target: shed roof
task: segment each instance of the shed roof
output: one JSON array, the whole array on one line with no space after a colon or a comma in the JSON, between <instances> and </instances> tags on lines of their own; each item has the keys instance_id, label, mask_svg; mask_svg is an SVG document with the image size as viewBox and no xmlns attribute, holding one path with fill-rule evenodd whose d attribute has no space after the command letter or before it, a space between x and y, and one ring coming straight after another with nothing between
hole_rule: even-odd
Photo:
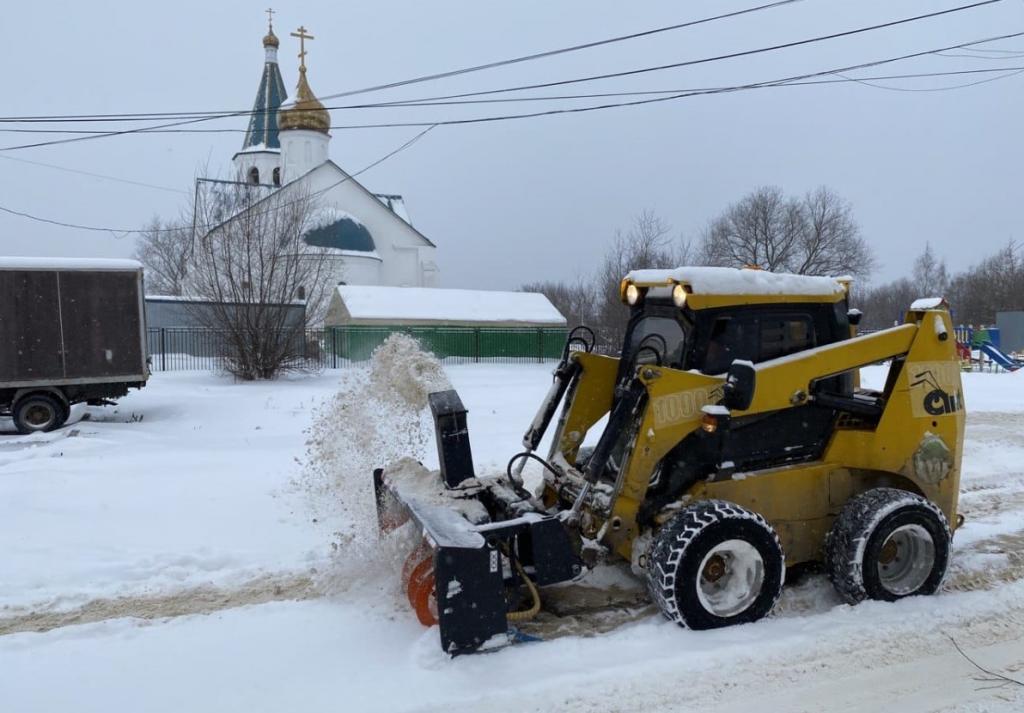
<instances>
[{"instance_id":1,"label":"shed roof","mask_svg":"<svg viewBox=\"0 0 1024 713\"><path fill-rule=\"evenodd\" d=\"M326 326L389 324L472 326L566 326L566 320L544 295L539 293L430 288L341 285L336 288L325 322Z\"/></svg>"}]
</instances>

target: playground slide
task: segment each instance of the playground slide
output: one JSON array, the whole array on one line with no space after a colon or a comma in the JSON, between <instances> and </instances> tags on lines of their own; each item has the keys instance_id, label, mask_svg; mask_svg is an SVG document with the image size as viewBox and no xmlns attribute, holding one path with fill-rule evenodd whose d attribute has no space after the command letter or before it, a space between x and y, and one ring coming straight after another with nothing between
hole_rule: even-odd
<instances>
[{"instance_id":1,"label":"playground slide","mask_svg":"<svg viewBox=\"0 0 1024 713\"><path fill-rule=\"evenodd\" d=\"M1016 362L1003 352L997 347L990 343L984 343L980 345L980 350L1000 366L1010 371L1018 369L1021 365Z\"/></svg>"}]
</instances>

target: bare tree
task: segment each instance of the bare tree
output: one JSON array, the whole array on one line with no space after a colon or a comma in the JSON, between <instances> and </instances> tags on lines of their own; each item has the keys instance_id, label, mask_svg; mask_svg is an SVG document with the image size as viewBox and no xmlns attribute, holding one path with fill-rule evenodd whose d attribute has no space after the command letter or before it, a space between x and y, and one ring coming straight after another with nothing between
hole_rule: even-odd
<instances>
[{"instance_id":1,"label":"bare tree","mask_svg":"<svg viewBox=\"0 0 1024 713\"><path fill-rule=\"evenodd\" d=\"M709 224L701 239L699 261L705 264L736 267L755 265L767 270L800 274L848 274L866 278L874 266L874 259L853 218L850 204L823 186L801 198L786 197L779 187L761 187L727 208L725 212Z\"/></svg>"},{"instance_id":2,"label":"bare tree","mask_svg":"<svg viewBox=\"0 0 1024 713\"><path fill-rule=\"evenodd\" d=\"M867 290L854 290L852 296L852 304L863 312L864 316L860 325L861 329L880 329L890 327L901 322L908 308L919 295L914 283L906 278L902 278Z\"/></svg>"},{"instance_id":3,"label":"bare tree","mask_svg":"<svg viewBox=\"0 0 1024 713\"><path fill-rule=\"evenodd\" d=\"M618 231L596 274L594 308L591 326L595 331L599 346L606 351L616 351L621 347L628 318L628 310L621 302L619 291L620 282L629 271L637 269L675 267L688 261L690 249L689 244L680 241L675 245L670 236L670 227L651 211L647 210L635 216L632 227L625 233Z\"/></svg>"},{"instance_id":4,"label":"bare tree","mask_svg":"<svg viewBox=\"0 0 1024 713\"><path fill-rule=\"evenodd\" d=\"M866 279L874 269L875 259L865 240L861 237L858 225L852 215L852 208L848 202L823 186L805 195L801 205L801 230L794 261L788 266L789 271L799 274L838 275L848 274Z\"/></svg>"},{"instance_id":5,"label":"bare tree","mask_svg":"<svg viewBox=\"0 0 1024 713\"><path fill-rule=\"evenodd\" d=\"M915 260L913 270L913 283L919 297L934 296L944 296L949 286L949 277L944 260L939 259L935 254L929 242L926 242L925 249Z\"/></svg>"},{"instance_id":6,"label":"bare tree","mask_svg":"<svg viewBox=\"0 0 1024 713\"><path fill-rule=\"evenodd\" d=\"M309 246L304 240L314 214L314 202L297 188L268 195L256 186L234 184L219 188L216 195L199 201L196 224L211 225L218 216L235 215L195 240L186 292L208 303L194 315L205 327L218 331L227 342L227 370L241 379L273 379L284 371L304 368L306 351L305 331L311 320L317 320L324 310L331 282L328 250ZM298 301L304 302L305 310L301 312L288 307Z\"/></svg>"},{"instance_id":7,"label":"bare tree","mask_svg":"<svg viewBox=\"0 0 1024 713\"><path fill-rule=\"evenodd\" d=\"M145 267L146 290L148 294L171 295L182 295L186 278L191 248L191 227L180 223L166 222L154 217L137 239L134 255Z\"/></svg>"},{"instance_id":8,"label":"bare tree","mask_svg":"<svg viewBox=\"0 0 1024 713\"><path fill-rule=\"evenodd\" d=\"M594 323L596 295L594 285L585 280L581 279L573 283L550 281L528 283L521 286L520 290L526 292L537 292L545 295L556 309L566 318L569 329L582 325L590 325Z\"/></svg>"}]
</instances>

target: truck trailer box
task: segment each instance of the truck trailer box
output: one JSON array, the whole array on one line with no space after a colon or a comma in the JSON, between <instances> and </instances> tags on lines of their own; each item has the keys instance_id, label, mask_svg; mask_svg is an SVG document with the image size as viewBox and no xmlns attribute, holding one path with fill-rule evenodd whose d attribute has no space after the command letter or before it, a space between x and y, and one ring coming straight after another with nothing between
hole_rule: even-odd
<instances>
[{"instance_id":1,"label":"truck trailer box","mask_svg":"<svg viewBox=\"0 0 1024 713\"><path fill-rule=\"evenodd\" d=\"M56 418L62 423L72 402L99 402L125 394L129 387L143 387L148 377L142 265L136 261L69 258L22 258L0 257L0 411L14 416L20 431L26 430L18 422L18 403L32 394L49 395L50 399L60 401L64 412ZM58 424L46 427L27 430L48 430ZM44 395L35 400L45 402Z\"/></svg>"}]
</instances>

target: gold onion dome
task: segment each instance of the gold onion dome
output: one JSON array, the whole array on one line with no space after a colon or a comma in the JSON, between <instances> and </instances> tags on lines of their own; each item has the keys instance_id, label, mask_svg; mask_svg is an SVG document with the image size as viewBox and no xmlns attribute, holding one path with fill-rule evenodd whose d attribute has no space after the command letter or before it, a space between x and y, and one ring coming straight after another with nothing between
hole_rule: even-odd
<instances>
[{"instance_id":1,"label":"gold onion dome","mask_svg":"<svg viewBox=\"0 0 1024 713\"><path fill-rule=\"evenodd\" d=\"M327 134L330 127L330 115L324 106L313 94L307 81L305 67L300 67L300 74L294 103L280 110L278 118L279 130L302 129L318 131Z\"/></svg>"},{"instance_id":2,"label":"gold onion dome","mask_svg":"<svg viewBox=\"0 0 1024 713\"><path fill-rule=\"evenodd\" d=\"M280 43L278 37L274 33L272 27L268 30L268 34L264 36L263 41L263 46L266 48L270 47L278 48Z\"/></svg>"}]
</instances>

